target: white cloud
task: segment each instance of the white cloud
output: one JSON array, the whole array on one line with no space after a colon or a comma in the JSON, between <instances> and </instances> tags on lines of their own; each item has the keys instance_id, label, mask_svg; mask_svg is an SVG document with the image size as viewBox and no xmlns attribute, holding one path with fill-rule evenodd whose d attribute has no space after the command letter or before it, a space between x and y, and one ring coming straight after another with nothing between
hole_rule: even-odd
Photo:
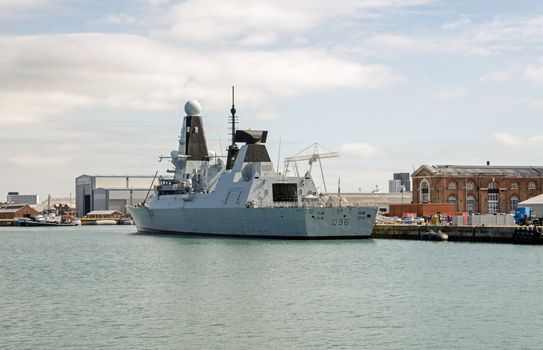
<instances>
[{"instance_id":1,"label":"white cloud","mask_svg":"<svg viewBox=\"0 0 543 350\"><path fill-rule=\"evenodd\" d=\"M513 134L507 133L496 133L492 136L494 136L494 140L499 144L507 146L517 146L522 144L523 143L522 139L518 136Z\"/></svg>"},{"instance_id":2,"label":"white cloud","mask_svg":"<svg viewBox=\"0 0 543 350\"><path fill-rule=\"evenodd\" d=\"M382 154L380 150L371 144L362 142L356 143L348 143L341 145L340 149L342 154L353 156L362 157L371 157L376 156Z\"/></svg>"},{"instance_id":3,"label":"white cloud","mask_svg":"<svg viewBox=\"0 0 543 350\"><path fill-rule=\"evenodd\" d=\"M466 26L472 23L471 19L469 17L465 16L461 16L459 19L453 22L445 23L442 27L445 29L451 30L461 28Z\"/></svg>"},{"instance_id":4,"label":"white cloud","mask_svg":"<svg viewBox=\"0 0 543 350\"><path fill-rule=\"evenodd\" d=\"M136 22L136 18L125 13L119 13L117 14L111 14L98 21L100 23L123 24L132 24Z\"/></svg>"},{"instance_id":5,"label":"white cloud","mask_svg":"<svg viewBox=\"0 0 543 350\"><path fill-rule=\"evenodd\" d=\"M58 0L0 0L0 17L6 17L15 16L23 14L27 12L36 12L44 8L50 8L54 4L58 2Z\"/></svg>"},{"instance_id":6,"label":"white cloud","mask_svg":"<svg viewBox=\"0 0 543 350\"><path fill-rule=\"evenodd\" d=\"M256 46L269 45L275 43L279 40L279 36L275 33L261 33L263 34L250 35L243 38L240 42L241 45L248 46Z\"/></svg>"},{"instance_id":7,"label":"white cloud","mask_svg":"<svg viewBox=\"0 0 543 350\"><path fill-rule=\"evenodd\" d=\"M524 136L508 133L494 133L494 139L498 144L509 147L539 147L543 146L543 135Z\"/></svg>"},{"instance_id":8,"label":"white cloud","mask_svg":"<svg viewBox=\"0 0 543 350\"><path fill-rule=\"evenodd\" d=\"M164 29L154 31L153 35L169 37L178 40L203 43L229 41L229 43L259 41L254 39L263 36L271 37L296 36L312 28L327 22L337 22L344 19L353 18L363 12L405 8L425 4L432 0L371 0L367 1L343 0L333 2L322 0L301 0L293 2L289 0L263 1L255 1L233 0L229 1L215 0L187 0L172 6L165 21L169 24ZM263 44L268 44L270 40L265 40Z\"/></svg>"},{"instance_id":9,"label":"white cloud","mask_svg":"<svg viewBox=\"0 0 543 350\"><path fill-rule=\"evenodd\" d=\"M30 121L43 116L59 114L79 108L96 107L125 110L169 110L177 108L186 97L202 99L208 110L219 106L223 107L229 86L234 83L245 90L239 101L251 107L264 103L272 104L275 98L297 96L333 88L378 88L392 84L403 78L384 65L365 65L354 61L338 58L324 51L311 49L300 49L265 51L236 50L213 52L195 49L188 49L165 45L149 39L132 35L88 34L15 37L0 37L0 51L7 53L0 58L0 79L4 82L0 88L0 95L5 102L0 108L0 117L7 123L12 123L15 118L26 118Z\"/></svg>"},{"instance_id":10,"label":"white cloud","mask_svg":"<svg viewBox=\"0 0 543 350\"><path fill-rule=\"evenodd\" d=\"M520 104L523 104L528 105L535 108L542 108L543 106L543 98L533 97L528 97L520 99Z\"/></svg>"},{"instance_id":11,"label":"white cloud","mask_svg":"<svg viewBox=\"0 0 543 350\"><path fill-rule=\"evenodd\" d=\"M523 74L525 79L537 82L543 82L543 58L541 58L539 64L537 65L529 65L525 67Z\"/></svg>"},{"instance_id":12,"label":"white cloud","mask_svg":"<svg viewBox=\"0 0 543 350\"><path fill-rule=\"evenodd\" d=\"M49 155L43 152L39 152L35 154L21 154L14 156L7 157L7 161L15 165L22 167L29 168L33 168L52 167L65 165L68 161L68 158L60 155Z\"/></svg>"},{"instance_id":13,"label":"white cloud","mask_svg":"<svg viewBox=\"0 0 543 350\"><path fill-rule=\"evenodd\" d=\"M512 76L512 73L507 71L491 71L484 74L480 77L480 81L483 82L503 82L511 80Z\"/></svg>"},{"instance_id":14,"label":"white cloud","mask_svg":"<svg viewBox=\"0 0 543 350\"><path fill-rule=\"evenodd\" d=\"M381 33L373 34L368 37L366 35L358 40L356 51L363 54L374 55L395 55L399 53L421 54L419 53L455 54L485 56L502 52L517 52L524 49L530 49L539 45L543 45L543 16L537 15L533 16L498 16L486 21L477 22L467 17L462 17L456 21L442 25L443 30L418 32L411 34ZM339 51L352 52L352 46L344 49L340 48Z\"/></svg>"},{"instance_id":15,"label":"white cloud","mask_svg":"<svg viewBox=\"0 0 543 350\"><path fill-rule=\"evenodd\" d=\"M432 96L437 99L446 100L452 100L459 99L463 97L467 94L467 90L462 88L457 88L451 87L453 88L443 88L439 89L435 92L434 92Z\"/></svg>"}]
</instances>

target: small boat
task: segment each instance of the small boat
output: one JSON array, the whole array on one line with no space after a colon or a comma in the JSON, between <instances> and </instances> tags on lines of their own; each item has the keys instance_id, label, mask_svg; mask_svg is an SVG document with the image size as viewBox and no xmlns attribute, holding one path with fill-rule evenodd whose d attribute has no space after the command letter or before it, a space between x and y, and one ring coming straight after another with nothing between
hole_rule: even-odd
<instances>
[{"instance_id":1,"label":"small boat","mask_svg":"<svg viewBox=\"0 0 543 350\"><path fill-rule=\"evenodd\" d=\"M440 230L437 231L439 232L433 232L435 231L431 230L426 233L423 234L421 238L422 240L435 241L447 241L448 239L448 235Z\"/></svg>"},{"instance_id":2,"label":"small boat","mask_svg":"<svg viewBox=\"0 0 543 350\"><path fill-rule=\"evenodd\" d=\"M30 218L28 218L24 217L26 218L21 218L17 220L16 225L27 227L30 226L37 226L38 222Z\"/></svg>"}]
</instances>

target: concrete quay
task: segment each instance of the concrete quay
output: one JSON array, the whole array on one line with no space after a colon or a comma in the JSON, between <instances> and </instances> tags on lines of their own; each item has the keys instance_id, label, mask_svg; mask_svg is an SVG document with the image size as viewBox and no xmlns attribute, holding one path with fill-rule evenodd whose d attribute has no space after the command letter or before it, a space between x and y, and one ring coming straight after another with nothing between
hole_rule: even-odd
<instances>
[{"instance_id":1,"label":"concrete quay","mask_svg":"<svg viewBox=\"0 0 543 350\"><path fill-rule=\"evenodd\" d=\"M378 239L393 239L416 240L422 240L423 235L427 234L431 229L435 232L440 231L448 235L448 241L471 242L504 243L527 244L543 244L543 238L535 234L531 237L520 237L517 233L520 227L516 226L471 226L433 225L375 224L371 237Z\"/></svg>"}]
</instances>

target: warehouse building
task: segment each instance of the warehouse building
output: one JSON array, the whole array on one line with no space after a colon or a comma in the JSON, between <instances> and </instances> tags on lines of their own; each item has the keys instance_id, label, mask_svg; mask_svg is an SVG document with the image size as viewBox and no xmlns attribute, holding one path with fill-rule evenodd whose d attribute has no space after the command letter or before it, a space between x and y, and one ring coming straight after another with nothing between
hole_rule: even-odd
<instances>
[{"instance_id":1,"label":"warehouse building","mask_svg":"<svg viewBox=\"0 0 543 350\"><path fill-rule=\"evenodd\" d=\"M536 217L543 218L543 194L538 196L529 199L525 201L519 203L519 207L529 207L532 209L533 213Z\"/></svg>"},{"instance_id":2,"label":"warehouse building","mask_svg":"<svg viewBox=\"0 0 543 350\"><path fill-rule=\"evenodd\" d=\"M449 203L455 206L457 212L482 213L494 214L499 213L512 213L519 203L542 193L543 177L543 167L525 166L490 166L488 162L486 166L434 165L422 165L412 174L413 188L413 203Z\"/></svg>"},{"instance_id":3,"label":"warehouse building","mask_svg":"<svg viewBox=\"0 0 543 350\"><path fill-rule=\"evenodd\" d=\"M353 205L365 205L378 207L380 214L387 214L389 211L389 207L394 204L400 205L401 204L407 204L412 202L412 193L383 193L377 192L379 193L341 193L341 197L349 203Z\"/></svg>"},{"instance_id":4,"label":"warehouse building","mask_svg":"<svg viewBox=\"0 0 543 350\"><path fill-rule=\"evenodd\" d=\"M0 207L0 220L14 220L18 218L27 218L36 217L40 213L34 209L27 204L22 205L7 205Z\"/></svg>"},{"instance_id":5,"label":"warehouse building","mask_svg":"<svg viewBox=\"0 0 543 350\"><path fill-rule=\"evenodd\" d=\"M143 202L150 188L154 176L141 176L123 175L115 176L93 175L82 175L76 178L76 211L78 217L83 217L88 213L95 210L115 210L126 214L126 206Z\"/></svg>"}]
</instances>

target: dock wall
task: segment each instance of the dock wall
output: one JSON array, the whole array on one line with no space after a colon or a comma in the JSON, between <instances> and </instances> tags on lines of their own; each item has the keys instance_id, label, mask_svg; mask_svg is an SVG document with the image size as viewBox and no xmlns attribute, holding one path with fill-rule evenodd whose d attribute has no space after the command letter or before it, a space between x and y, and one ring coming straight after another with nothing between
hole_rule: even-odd
<instances>
[{"instance_id":1,"label":"dock wall","mask_svg":"<svg viewBox=\"0 0 543 350\"><path fill-rule=\"evenodd\" d=\"M541 244L539 239L520 241L512 236L519 226L454 226L450 225L446 226L436 225L397 225L375 224L371 238L392 239L421 240L423 235L432 230L436 232L440 231L447 234L449 241L478 242L503 243L516 243Z\"/></svg>"}]
</instances>

